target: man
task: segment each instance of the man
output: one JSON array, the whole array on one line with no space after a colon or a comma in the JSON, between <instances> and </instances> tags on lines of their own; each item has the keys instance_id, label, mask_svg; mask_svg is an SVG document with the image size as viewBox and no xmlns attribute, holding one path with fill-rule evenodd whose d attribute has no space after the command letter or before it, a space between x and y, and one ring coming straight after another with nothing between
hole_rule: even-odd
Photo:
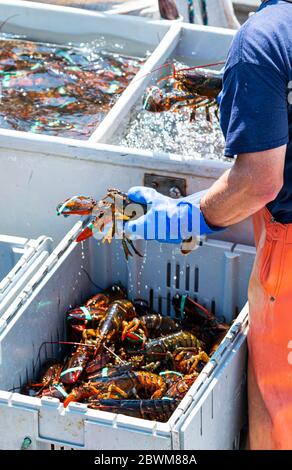
<instances>
[{"instance_id":1,"label":"man","mask_svg":"<svg viewBox=\"0 0 292 470\"><path fill-rule=\"evenodd\" d=\"M194 194L178 201L162 196L154 190L145 188L132 188L129 193L132 201L149 204L147 214L136 221L128 224L128 230L147 239L155 239L162 242L178 243L185 239L190 226L193 235L203 235L239 222L253 215L257 254L249 291L250 329L248 341L249 349L249 368L248 373L250 449L292 449L292 366L289 354L292 341L292 0L268 0L263 2L258 12L248 20L237 34L231 48L225 69L221 109L221 125L226 138L226 156L237 156L235 163L205 194ZM166 221L162 231L160 222L164 217ZM174 225L178 230L178 236L174 236Z\"/></svg>"}]
</instances>

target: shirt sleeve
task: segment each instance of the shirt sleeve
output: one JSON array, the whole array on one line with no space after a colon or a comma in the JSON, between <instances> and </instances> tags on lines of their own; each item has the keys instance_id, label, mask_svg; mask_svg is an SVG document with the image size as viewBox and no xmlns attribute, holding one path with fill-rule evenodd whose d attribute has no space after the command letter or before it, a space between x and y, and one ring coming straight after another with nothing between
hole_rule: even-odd
<instances>
[{"instance_id":1,"label":"shirt sleeve","mask_svg":"<svg viewBox=\"0 0 292 470\"><path fill-rule=\"evenodd\" d=\"M288 93L287 84L283 76L271 67L264 66L240 61L225 72L220 106L221 116L221 125L226 141L225 155L231 157L243 153L259 152L279 147L288 143L289 139L288 110Z\"/></svg>"}]
</instances>

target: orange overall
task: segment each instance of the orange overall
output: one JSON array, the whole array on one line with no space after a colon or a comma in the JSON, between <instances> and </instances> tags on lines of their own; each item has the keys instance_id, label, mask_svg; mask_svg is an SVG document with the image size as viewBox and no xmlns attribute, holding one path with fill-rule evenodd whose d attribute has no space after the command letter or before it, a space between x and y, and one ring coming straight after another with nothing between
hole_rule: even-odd
<instances>
[{"instance_id":1,"label":"orange overall","mask_svg":"<svg viewBox=\"0 0 292 470\"><path fill-rule=\"evenodd\" d=\"M274 221L268 210L265 208L254 216L254 228L257 251L256 259L250 282L249 291L250 328L248 339L249 351L249 371L248 375L250 450L261 449L277 450L292 449L292 224L283 225Z\"/></svg>"}]
</instances>

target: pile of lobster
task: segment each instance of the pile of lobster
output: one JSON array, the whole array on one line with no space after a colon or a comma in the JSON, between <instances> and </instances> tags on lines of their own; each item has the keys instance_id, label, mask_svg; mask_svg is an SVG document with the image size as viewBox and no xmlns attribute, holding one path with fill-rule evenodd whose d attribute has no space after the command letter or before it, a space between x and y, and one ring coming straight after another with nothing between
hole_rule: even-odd
<instances>
[{"instance_id":1,"label":"pile of lobster","mask_svg":"<svg viewBox=\"0 0 292 470\"><path fill-rule=\"evenodd\" d=\"M2 127L11 129L86 139L92 132L108 112L139 70L143 63L143 59L125 56L104 51L95 51L94 45L87 50L74 47L59 46L14 39L0 39L0 76L2 87L0 122Z\"/></svg>"},{"instance_id":2,"label":"pile of lobster","mask_svg":"<svg viewBox=\"0 0 292 470\"><path fill-rule=\"evenodd\" d=\"M83 305L65 312L68 330L68 341L63 343L71 346L70 352L63 361L56 359L49 359L43 365L37 383L30 382L22 388L22 393L32 396L58 398L66 407L72 402L86 403L89 408L118 413L136 417L164 422L168 420L179 403L196 380L199 374L224 337L229 327L227 324L218 322L213 314L189 297L177 295L173 298L173 305L177 316L173 318L154 313L145 301L139 300L132 303L127 298L125 289L119 285L115 285L91 298Z\"/></svg>"}]
</instances>

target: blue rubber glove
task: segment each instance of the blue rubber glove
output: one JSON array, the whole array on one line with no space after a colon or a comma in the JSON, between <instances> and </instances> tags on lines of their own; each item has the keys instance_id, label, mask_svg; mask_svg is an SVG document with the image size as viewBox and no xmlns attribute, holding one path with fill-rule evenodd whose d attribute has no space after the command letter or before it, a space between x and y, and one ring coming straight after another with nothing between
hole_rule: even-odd
<instances>
[{"instance_id":1,"label":"blue rubber glove","mask_svg":"<svg viewBox=\"0 0 292 470\"><path fill-rule=\"evenodd\" d=\"M162 195L152 188L142 187L133 187L128 192L128 196L131 201L138 204L147 205L147 213L138 219L125 224L125 233L129 238L134 239L156 240L162 243L168 243L179 244L193 237L210 234L221 228L209 228L200 209L200 202L202 197L207 191L199 192L187 197L179 199L175 199Z\"/></svg>"}]
</instances>

